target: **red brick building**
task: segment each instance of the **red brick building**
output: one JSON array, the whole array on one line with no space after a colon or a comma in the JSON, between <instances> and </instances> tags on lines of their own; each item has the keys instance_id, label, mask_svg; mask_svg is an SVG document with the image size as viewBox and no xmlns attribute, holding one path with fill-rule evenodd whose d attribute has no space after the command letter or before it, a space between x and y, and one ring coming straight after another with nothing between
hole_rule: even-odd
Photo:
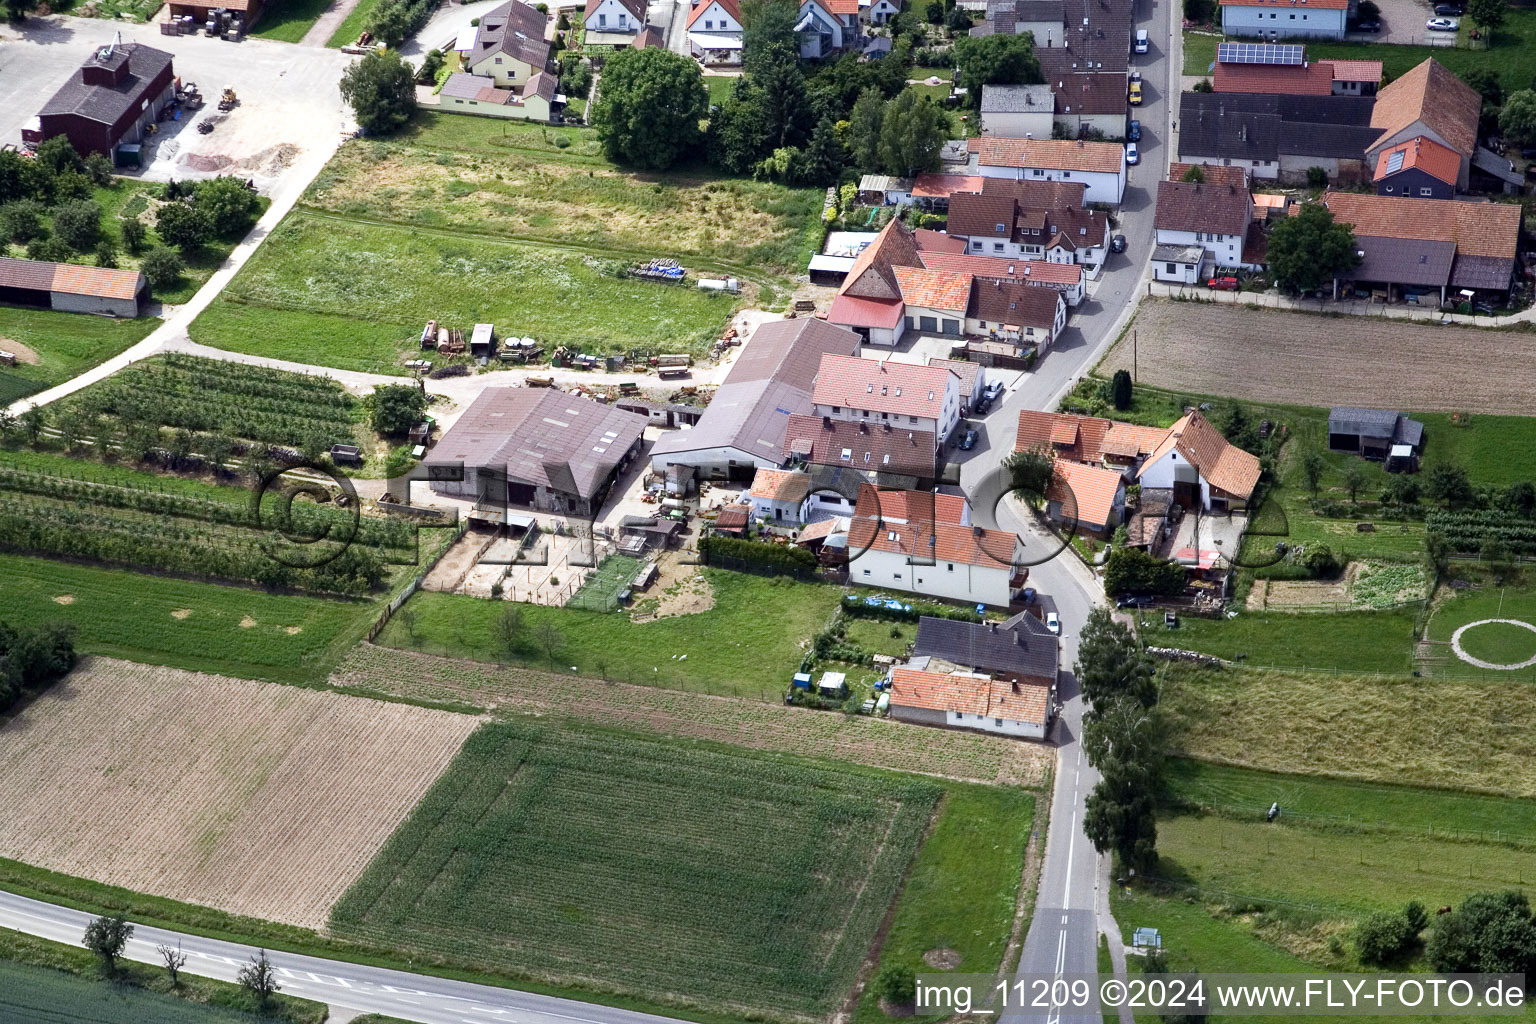
<instances>
[{"instance_id":1,"label":"red brick building","mask_svg":"<svg viewBox=\"0 0 1536 1024\"><path fill-rule=\"evenodd\" d=\"M116 44L99 47L74 75L44 106L39 114L39 142L63 134L83 156L95 151L111 157L118 144L140 142L146 126L154 122L162 109L174 98L172 54L140 44Z\"/></svg>"}]
</instances>

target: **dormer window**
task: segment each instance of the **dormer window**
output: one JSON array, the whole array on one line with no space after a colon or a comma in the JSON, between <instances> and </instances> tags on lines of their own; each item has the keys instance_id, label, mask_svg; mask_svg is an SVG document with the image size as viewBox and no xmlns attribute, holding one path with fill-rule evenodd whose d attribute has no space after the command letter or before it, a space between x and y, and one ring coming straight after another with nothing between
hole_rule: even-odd
<instances>
[{"instance_id":1,"label":"dormer window","mask_svg":"<svg viewBox=\"0 0 1536 1024\"><path fill-rule=\"evenodd\" d=\"M866 389L866 393L873 393L874 386L871 382L870 384L868 384Z\"/></svg>"}]
</instances>

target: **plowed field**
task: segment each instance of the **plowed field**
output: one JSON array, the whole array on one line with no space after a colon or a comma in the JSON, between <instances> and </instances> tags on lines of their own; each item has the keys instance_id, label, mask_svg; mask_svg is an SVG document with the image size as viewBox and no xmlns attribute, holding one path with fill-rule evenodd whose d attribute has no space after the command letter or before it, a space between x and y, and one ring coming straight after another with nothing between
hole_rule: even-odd
<instances>
[{"instance_id":1,"label":"plowed field","mask_svg":"<svg viewBox=\"0 0 1536 1024\"><path fill-rule=\"evenodd\" d=\"M150 894L299 926L320 928L334 904L444 769L478 721L469 716L94 657L0 730L0 790L8 794L0 819L0 856Z\"/></svg>"},{"instance_id":2,"label":"plowed field","mask_svg":"<svg viewBox=\"0 0 1536 1024\"><path fill-rule=\"evenodd\" d=\"M1201 395L1218 395L1257 401L1318 406L1356 406L1436 412L1466 411L1493 414L1527 415L1536 385L1536 337L1525 333L1410 324L1404 321L1350 316L1332 317L1193 302L1145 301L1135 319L1140 383ZM1127 332L1098 369L1105 375L1132 367L1132 336Z\"/></svg>"}]
</instances>

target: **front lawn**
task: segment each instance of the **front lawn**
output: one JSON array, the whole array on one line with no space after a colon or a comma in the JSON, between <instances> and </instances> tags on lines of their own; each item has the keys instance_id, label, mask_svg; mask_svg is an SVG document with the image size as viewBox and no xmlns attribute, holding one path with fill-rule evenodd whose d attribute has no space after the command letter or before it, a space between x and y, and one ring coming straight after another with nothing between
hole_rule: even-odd
<instances>
[{"instance_id":1,"label":"front lawn","mask_svg":"<svg viewBox=\"0 0 1536 1024\"><path fill-rule=\"evenodd\" d=\"M613 276L614 265L582 252L395 225L358 222L331 215L297 211L282 222L221 295L190 327L194 340L233 351L372 372L397 372L429 320L467 329L476 322L492 322L502 334L531 335L548 344L601 353L628 353L635 350L702 354L735 308L732 296Z\"/></svg>"},{"instance_id":2,"label":"front lawn","mask_svg":"<svg viewBox=\"0 0 1536 1024\"><path fill-rule=\"evenodd\" d=\"M1211 66L1215 62L1218 44L1223 40L1220 32L1193 31L1185 29L1182 39L1184 62L1182 74L1186 75L1208 77L1212 74Z\"/></svg>"},{"instance_id":3,"label":"front lawn","mask_svg":"<svg viewBox=\"0 0 1536 1024\"><path fill-rule=\"evenodd\" d=\"M419 592L406 606L415 613L414 636L397 614L378 640L388 646L487 661L498 661L638 683L773 700L785 691L804 655L803 645L827 624L841 596L836 586L702 568L714 596L714 606L706 611L636 624L624 612L608 613L482 599L438 593ZM496 636L495 623L509 607L521 610L527 628L527 640L510 654ZM536 636L545 622L559 630L560 643L553 659L547 656Z\"/></svg>"}]
</instances>

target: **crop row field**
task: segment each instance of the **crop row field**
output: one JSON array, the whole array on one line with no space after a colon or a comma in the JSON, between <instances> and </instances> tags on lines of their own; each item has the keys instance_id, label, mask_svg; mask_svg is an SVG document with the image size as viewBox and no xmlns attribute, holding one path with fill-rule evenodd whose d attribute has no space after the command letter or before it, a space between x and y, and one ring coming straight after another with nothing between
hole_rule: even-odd
<instances>
[{"instance_id":1,"label":"crop row field","mask_svg":"<svg viewBox=\"0 0 1536 1024\"><path fill-rule=\"evenodd\" d=\"M322 926L333 905L440 774L478 722L473 717L333 694L93 657L0 729L0 783L10 795L0 830L0 857L148 894L306 928Z\"/></svg>"},{"instance_id":2,"label":"crop row field","mask_svg":"<svg viewBox=\"0 0 1536 1024\"><path fill-rule=\"evenodd\" d=\"M481 728L332 913L330 929L339 936L389 943L437 962L638 996L659 1003L809 1022L828 1015L846 993L903 878L941 792L934 784L885 773L851 772L789 759L552 724L498 723Z\"/></svg>"},{"instance_id":3,"label":"crop row field","mask_svg":"<svg viewBox=\"0 0 1536 1024\"><path fill-rule=\"evenodd\" d=\"M501 666L368 645L353 648L331 676L332 685L361 693L475 708L507 715L567 716L604 726L834 760L899 771L1020 788L1041 788L1053 761L1050 749L981 733L919 729L885 719L829 713L812 713L784 706L780 700L754 701L650 685L604 682L564 673Z\"/></svg>"},{"instance_id":4,"label":"crop row field","mask_svg":"<svg viewBox=\"0 0 1536 1024\"><path fill-rule=\"evenodd\" d=\"M687 352L703 355L735 308L732 296L614 276L615 263L580 251L400 225L352 221L333 215L297 210L282 222L219 298L190 325L192 339L227 350L370 372L402 373L404 360L419 354L419 335L429 320L467 329L476 322L491 322L502 334L533 336L551 346L564 345L596 353Z\"/></svg>"},{"instance_id":5,"label":"crop row field","mask_svg":"<svg viewBox=\"0 0 1536 1024\"><path fill-rule=\"evenodd\" d=\"M662 174L638 173L614 166L602 157L594 129L550 127L423 110L403 134L387 141L346 142L304 195L305 205L350 217L537 241L552 241L594 252L669 257L755 274L799 275L820 237L821 192L748 179L722 179L706 168L677 168Z\"/></svg>"}]
</instances>

